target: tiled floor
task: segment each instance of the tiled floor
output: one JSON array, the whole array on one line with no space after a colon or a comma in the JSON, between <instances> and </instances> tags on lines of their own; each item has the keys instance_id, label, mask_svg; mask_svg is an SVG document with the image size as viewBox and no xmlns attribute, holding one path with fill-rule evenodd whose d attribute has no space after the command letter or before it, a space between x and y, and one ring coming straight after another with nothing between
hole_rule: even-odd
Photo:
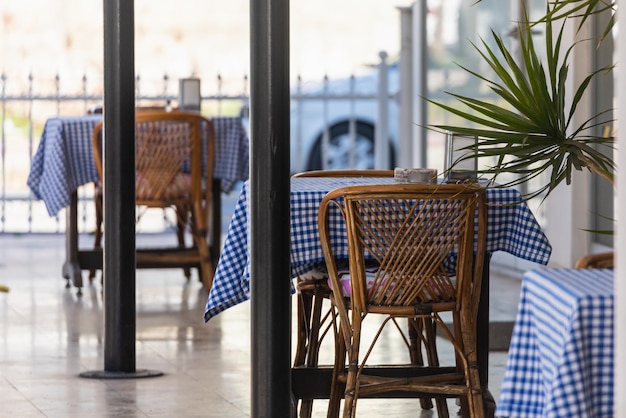
<instances>
[{"instance_id":1,"label":"tiled floor","mask_svg":"<svg viewBox=\"0 0 626 418\"><path fill-rule=\"evenodd\" d=\"M250 330L249 303L244 303L227 311L205 324L202 315L207 295L195 277L187 284L181 270L139 270L136 282L136 369L161 371L163 376L140 379L86 379L78 376L81 372L104 369L103 310L100 284L87 286L82 297L76 296L76 289L66 288L60 272L64 256L64 240L60 235L16 236L0 235L0 284L10 285L10 293L0 293L0 417L221 417L250 417ZM360 400L358 417L396 417L413 416L432 417L437 415L429 411L417 412L417 400ZM506 359L506 352L492 352L490 356L490 388L497 401ZM492 278L492 288L500 299L506 290L514 298L519 290L519 279L498 276ZM494 302L496 315L514 315L517 301ZM315 416L324 416L324 402L318 401L315 408ZM504 310L498 303L508 306Z\"/></svg>"}]
</instances>

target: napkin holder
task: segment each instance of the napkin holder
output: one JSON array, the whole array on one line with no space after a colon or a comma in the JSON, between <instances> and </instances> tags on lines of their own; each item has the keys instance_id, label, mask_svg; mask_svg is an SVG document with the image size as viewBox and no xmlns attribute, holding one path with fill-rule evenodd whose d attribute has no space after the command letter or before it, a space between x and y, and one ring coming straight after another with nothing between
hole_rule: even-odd
<instances>
[{"instance_id":1,"label":"napkin holder","mask_svg":"<svg viewBox=\"0 0 626 418\"><path fill-rule=\"evenodd\" d=\"M433 184L437 182L437 169L423 168L395 168L394 173L394 178L397 183L414 184Z\"/></svg>"}]
</instances>

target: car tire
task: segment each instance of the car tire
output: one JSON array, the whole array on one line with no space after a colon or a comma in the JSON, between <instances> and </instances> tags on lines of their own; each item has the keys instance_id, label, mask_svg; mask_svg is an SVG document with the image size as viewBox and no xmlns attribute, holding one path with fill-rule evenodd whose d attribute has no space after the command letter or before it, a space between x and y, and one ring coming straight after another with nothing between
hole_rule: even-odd
<instances>
[{"instance_id":1,"label":"car tire","mask_svg":"<svg viewBox=\"0 0 626 418\"><path fill-rule=\"evenodd\" d=\"M348 163L349 155L346 148L347 141L349 141L349 121L343 121L332 126L329 131L329 144L331 151L331 157L327 169L374 169L374 126L369 123L356 121L357 147L355 158L356 162L351 168ZM323 133L318 136L309 156L307 170L319 170L323 168L322 159L322 149ZM390 167L394 166L394 156L393 147L390 143Z\"/></svg>"}]
</instances>

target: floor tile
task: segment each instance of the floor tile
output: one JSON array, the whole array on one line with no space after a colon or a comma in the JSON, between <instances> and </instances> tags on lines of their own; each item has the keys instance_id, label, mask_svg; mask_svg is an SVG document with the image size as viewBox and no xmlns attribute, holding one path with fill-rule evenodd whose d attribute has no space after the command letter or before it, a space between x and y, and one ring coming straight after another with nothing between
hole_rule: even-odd
<instances>
[{"instance_id":1,"label":"floor tile","mask_svg":"<svg viewBox=\"0 0 626 418\"><path fill-rule=\"evenodd\" d=\"M60 273L64 255L64 243L62 235L0 235L0 283L10 286L10 293L0 293L0 405L0 417L91 417L250 417L251 398L250 377L250 303L244 303L228 310L206 324L201 319L207 295L195 277L187 283L181 270L138 270L136 277L136 369L161 371L163 376L140 379L87 379L79 376L83 371L104 371L104 321L102 293L99 281L85 287L82 297L78 297L74 288L66 288ZM418 416L419 404L416 400L360 400L358 417L403 416L435 417L433 411L423 411ZM506 360L506 352L491 352L490 387L497 400ZM325 416L326 401L315 401L314 417ZM333 353L327 350L321 354L321 361L331 362ZM385 349L395 351L402 348L392 344ZM514 281L505 287L510 289L517 285ZM88 242L91 237L81 237L82 242Z\"/></svg>"}]
</instances>

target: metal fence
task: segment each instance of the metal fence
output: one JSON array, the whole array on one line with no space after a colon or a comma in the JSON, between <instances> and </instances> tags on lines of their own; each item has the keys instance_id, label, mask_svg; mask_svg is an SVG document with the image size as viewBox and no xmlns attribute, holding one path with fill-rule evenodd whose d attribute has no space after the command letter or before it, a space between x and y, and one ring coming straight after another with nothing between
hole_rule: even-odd
<instances>
[{"instance_id":1,"label":"metal fence","mask_svg":"<svg viewBox=\"0 0 626 418\"><path fill-rule=\"evenodd\" d=\"M47 119L56 116L84 115L92 108L102 104L102 85L98 85L89 91L90 80L83 76L80 91L69 92L63 91L62 77L57 75L51 80L38 80L29 74L26 80L11 80L3 73L0 79L0 142L2 152L0 156L0 233L59 233L65 230L64 212L55 217L49 217L42 201L37 200L28 188L26 183L33 156L37 148L42 129ZM231 115L241 110L247 102L247 78L241 79L241 91L237 93L223 93L221 76L216 79L217 90L213 93L202 97L202 107L213 115ZM144 85L140 77L136 77L136 100L138 106L164 106L177 103L177 94L172 93L178 81L163 75L160 94L142 94ZM93 229L94 221L93 198L93 188L88 185L79 189L79 232L88 232ZM144 227L150 230L168 228L171 222L170 217L163 214L157 214L143 222Z\"/></svg>"},{"instance_id":2,"label":"metal fence","mask_svg":"<svg viewBox=\"0 0 626 418\"><path fill-rule=\"evenodd\" d=\"M0 142L2 152L0 156L0 233L62 233L65 229L65 219L63 211L56 217L49 217L42 201L37 200L30 191L26 183L33 156L36 151L41 133L47 119L56 116L84 115L93 107L102 104L102 86L100 81L81 77L80 88L65 92L63 79L59 74L47 80L36 79L30 75L24 80L13 80L2 74L0 80ZM396 99L393 93L380 95L376 89L364 88L358 84L370 76L346 78L348 87L337 88L336 82L326 79L318 83L304 83L299 79L292 95L292 145L292 153L295 157L297 168L306 167L308 155L303 155L304 136L309 135L307 125L303 120L312 120L310 109L319 107L322 120L315 122L320 133L319 139L327 145L332 133L333 123L339 124L332 110L333 103L357 113L359 106L367 106L362 112L370 113L379 106L387 106ZM209 85L213 91L209 94L201 94L202 113L212 116L223 115L227 116L242 115L246 122L248 97L248 81L246 76L237 82L229 80L227 92L219 74L214 80L202 79L203 87ZM164 75L159 85L147 86L140 76L136 77L135 95L138 106L161 106L176 105L178 100L178 80ZM94 227L93 188L88 185L79 188L79 232L90 232ZM142 218L142 229L153 231L171 227L171 219L166 214L159 213ZM352 118L348 135L355 136L356 120ZM376 117L372 115L372 119L366 123L373 123ZM387 71L384 61L382 70ZM293 117L301 118L294 122Z\"/></svg>"}]
</instances>

